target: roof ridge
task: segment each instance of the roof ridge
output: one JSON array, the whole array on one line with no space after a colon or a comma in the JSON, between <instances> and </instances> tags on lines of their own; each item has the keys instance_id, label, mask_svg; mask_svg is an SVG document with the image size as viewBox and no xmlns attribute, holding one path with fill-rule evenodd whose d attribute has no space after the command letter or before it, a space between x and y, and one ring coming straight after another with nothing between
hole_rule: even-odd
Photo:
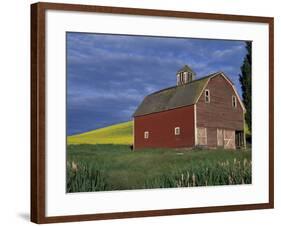
<instances>
[{"instance_id":1,"label":"roof ridge","mask_svg":"<svg viewBox=\"0 0 281 226\"><path fill-rule=\"evenodd\" d=\"M164 91L178 87L176 86L170 86L172 87L168 87L154 92L147 95L148 96L150 96Z\"/></svg>"},{"instance_id":2,"label":"roof ridge","mask_svg":"<svg viewBox=\"0 0 281 226\"><path fill-rule=\"evenodd\" d=\"M167 90L179 87L188 86L188 85L198 81L200 81L204 79L206 79L222 72L215 72L197 79L196 79L192 81L181 85L177 85L165 88L154 92L147 95L148 96L154 95L155 94L160 93Z\"/></svg>"}]
</instances>

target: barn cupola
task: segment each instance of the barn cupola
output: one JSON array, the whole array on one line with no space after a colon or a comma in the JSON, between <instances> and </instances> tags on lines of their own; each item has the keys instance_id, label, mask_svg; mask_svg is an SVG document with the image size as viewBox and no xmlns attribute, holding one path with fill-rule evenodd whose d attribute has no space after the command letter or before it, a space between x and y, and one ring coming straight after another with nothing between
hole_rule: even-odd
<instances>
[{"instance_id":1,"label":"barn cupola","mask_svg":"<svg viewBox=\"0 0 281 226\"><path fill-rule=\"evenodd\" d=\"M177 83L178 87L180 85L186 84L194 80L196 75L196 74L188 65L184 65L184 67L180 69L177 73Z\"/></svg>"}]
</instances>

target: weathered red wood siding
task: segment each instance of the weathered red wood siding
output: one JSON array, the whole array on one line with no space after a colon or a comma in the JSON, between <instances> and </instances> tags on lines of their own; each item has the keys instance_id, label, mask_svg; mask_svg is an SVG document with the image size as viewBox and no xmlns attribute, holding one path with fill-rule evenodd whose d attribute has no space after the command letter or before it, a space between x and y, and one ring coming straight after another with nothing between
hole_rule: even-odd
<instances>
[{"instance_id":1,"label":"weathered red wood siding","mask_svg":"<svg viewBox=\"0 0 281 226\"><path fill-rule=\"evenodd\" d=\"M197 127L207 127L207 134L208 146L216 146L217 142L217 135L216 130L217 128L235 130L244 130L243 110L239 102L237 96L237 106L236 108L232 106L232 97L235 93L228 81L227 81L220 75L219 75L212 78L208 84L206 88L210 90L210 103L205 103L205 93L203 92L196 105L196 111Z\"/></svg>"},{"instance_id":2,"label":"weathered red wood siding","mask_svg":"<svg viewBox=\"0 0 281 226\"><path fill-rule=\"evenodd\" d=\"M138 116L134 118L134 148L136 149L152 147L156 148L162 147L167 148L171 148L190 147L194 146L194 105L188 106L156 113L154 113L142 116ZM180 135L175 135L174 130L175 127L180 127ZM144 138L144 132L149 130L149 138L147 139Z\"/></svg>"}]
</instances>

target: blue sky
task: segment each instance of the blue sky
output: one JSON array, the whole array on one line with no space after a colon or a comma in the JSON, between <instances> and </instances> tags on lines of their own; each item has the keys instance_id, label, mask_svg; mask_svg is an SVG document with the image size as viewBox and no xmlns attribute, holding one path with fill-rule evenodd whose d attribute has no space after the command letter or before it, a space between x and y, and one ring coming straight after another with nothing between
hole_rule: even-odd
<instances>
[{"instance_id":1,"label":"blue sky","mask_svg":"<svg viewBox=\"0 0 281 226\"><path fill-rule=\"evenodd\" d=\"M246 53L244 41L236 41L178 38L169 38L142 36L114 35L91 34L85 33L74 33L68 32L66 37L67 42L67 135L83 132L113 124L130 120L133 113L144 97L150 93L176 84L176 71L180 69L184 64L188 64L197 74L196 78L202 77L214 72L221 71L225 72L235 84L238 91L241 95L241 91L239 80L240 67L243 63L243 59Z\"/></svg>"}]
</instances>

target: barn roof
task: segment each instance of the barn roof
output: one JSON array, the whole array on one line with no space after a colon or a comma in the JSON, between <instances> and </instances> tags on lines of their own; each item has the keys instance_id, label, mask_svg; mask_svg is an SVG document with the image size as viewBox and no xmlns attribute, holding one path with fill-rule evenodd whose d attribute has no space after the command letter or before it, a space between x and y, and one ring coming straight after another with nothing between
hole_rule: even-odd
<instances>
[{"instance_id":1,"label":"barn roof","mask_svg":"<svg viewBox=\"0 0 281 226\"><path fill-rule=\"evenodd\" d=\"M170 87L153 93L147 96L146 96L133 115L134 116L139 116L162 111L190 105L195 104L205 86L210 78L218 74L219 73L214 73L183 85Z\"/></svg>"}]
</instances>

